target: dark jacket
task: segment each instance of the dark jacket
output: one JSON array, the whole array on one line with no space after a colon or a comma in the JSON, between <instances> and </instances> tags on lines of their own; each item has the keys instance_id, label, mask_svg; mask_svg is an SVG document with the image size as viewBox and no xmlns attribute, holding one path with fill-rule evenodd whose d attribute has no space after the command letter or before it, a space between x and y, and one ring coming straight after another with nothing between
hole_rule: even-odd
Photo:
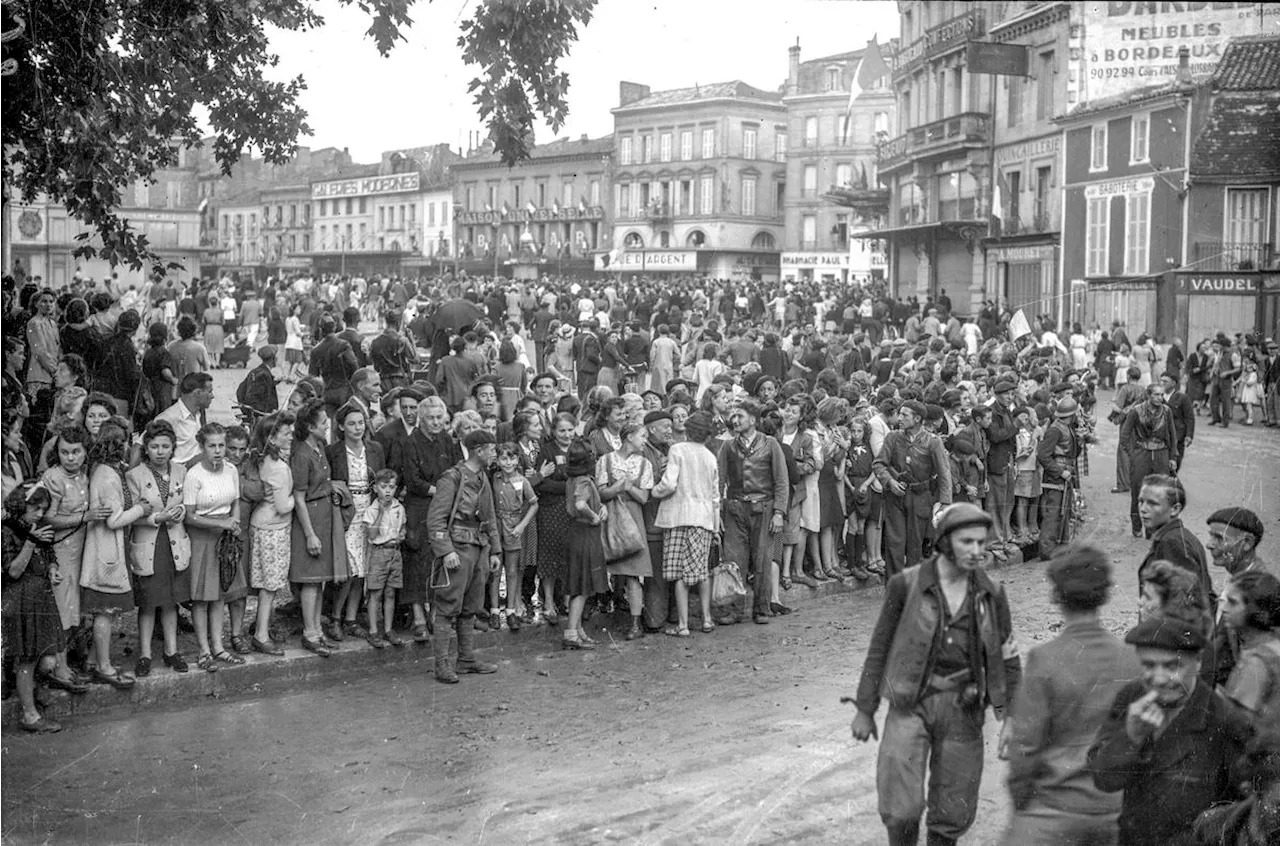
<instances>
[{"instance_id":1,"label":"dark jacket","mask_svg":"<svg viewBox=\"0 0 1280 846\"><path fill-rule=\"evenodd\" d=\"M1144 403L1139 403L1132 406L1126 411L1124 420L1121 425L1120 436L1120 448L1129 453L1139 452L1144 449L1143 444L1160 442L1168 452L1169 460L1175 468L1180 459L1179 442L1175 434L1172 412L1166 408L1160 423L1150 426L1142 420L1140 413Z\"/></svg>"},{"instance_id":2,"label":"dark jacket","mask_svg":"<svg viewBox=\"0 0 1280 846\"><path fill-rule=\"evenodd\" d=\"M1166 560L1193 573L1204 592L1204 596L1212 612L1216 617L1216 606L1217 598L1213 591L1212 580L1208 570L1206 553L1202 544L1183 524L1180 519L1176 518L1158 529L1151 535L1151 547L1138 568L1139 589L1146 568L1155 560Z\"/></svg>"},{"instance_id":3,"label":"dark jacket","mask_svg":"<svg viewBox=\"0 0 1280 846\"><path fill-rule=\"evenodd\" d=\"M1080 450L1078 439L1074 427L1063 418L1056 418L1046 429L1037 450L1037 462L1043 469L1043 483L1054 488L1063 488L1066 483L1063 476L1064 471L1070 471L1073 475L1072 487L1078 486L1078 480L1074 479L1075 466Z\"/></svg>"},{"instance_id":4,"label":"dark jacket","mask_svg":"<svg viewBox=\"0 0 1280 846\"><path fill-rule=\"evenodd\" d=\"M884 601L867 653L856 697L857 709L873 716L883 696L893 708L910 709L916 705L924 694L944 632L942 624L944 599L938 580L936 555L893 576L887 585ZM992 706L998 718L1003 718L1008 703L1015 697L1021 679L1021 663L1013 633L1009 605L1003 587L995 585L984 572L976 571L971 584L974 611L979 615L979 637L982 653L977 664L981 677L976 680L986 703Z\"/></svg>"},{"instance_id":5,"label":"dark jacket","mask_svg":"<svg viewBox=\"0 0 1280 846\"><path fill-rule=\"evenodd\" d=\"M346 447L342 439L326 447L326 456L329 461L332 481L350 482ZM365 440L365 460L368 471L369 482L372 486L372 478L374 474L387 467L386 457L382 446L375 441Z\"/></svg>"},{"instance_id":6,"label":"dark jacket","mask_svg":"<svg viewBox=\"0 0 1280 846\"><path fill-rule=\"evenodd\" d=\"M1185 446L1186 441L1194 439L1196 417L1192 402L1186 394L1180 391L1176 391L1166 399L1171 418L1180 457Z\"/></svg>"},{"instance_id":7,"label":"dark jacket","mask_svg":"<svg viewBox=\"0 0 1280 846\"><path fill-rule=\"evenodd\" d=\"M1183 846L1192 842L1192 824L1198 815L1215 803L1237 798L1232 768L1243 752L1250 730L1248 718L1207 685L1200 683L1158 739L1149 738L1141 744L1132 743L1125 730L1128 707L1147 692L1142 681L1131 681L1118 693L1103 727L1088 754L1088 765L1098 789L1110 792L1123 791L1122 808L1119 820L1120 842L1129 846Z\"/></svg>"},{"instance_id":8,"label":"dark jacket","mask_svg":"<svg viewBox=\"0 0 1280 846\"><path fill-rule=\"evenodd\" d=\"M319 341L312 351L309 368L309 374L320 376L324 383L323 399L326 404L340 406L351 396L350 378L358 368L357 358L349 343L335 335L328 335Z\"/></svg>"},{"instance_id":9,"label":"dark jacket","mask_svg":"<svg viewBox=\"0 0 1280 846\"><path fill-rule=\"evenodd\" d=\"M1016 438L1019 430L1010 410L1004 407L998 402L992 405L992 421L987 430L989 449L987 460L987 465L989 473L1004 473L1010 465L1016 453Z\"/></svg>"},{"instance_id":10,"label":"dark jacket","mask_svg":"<svg viewBox=\"0 0 1280 846\"><path fill-rule=\"evenodd\" d=\"M277 411L279 406L275 378L270 368L264 364L260 364L248 373L237 389L236 396L237 400L242 406L246 406L264 414L268 414Z\"/></svg>"}]
</instances>

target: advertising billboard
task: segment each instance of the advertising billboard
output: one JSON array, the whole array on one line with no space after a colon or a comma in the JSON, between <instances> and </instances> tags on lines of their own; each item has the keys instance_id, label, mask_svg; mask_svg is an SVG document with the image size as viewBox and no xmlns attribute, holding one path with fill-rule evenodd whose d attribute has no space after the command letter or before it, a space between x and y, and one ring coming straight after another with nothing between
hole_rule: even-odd
<instances>
[{"instance_id":1,"label":"advertising billboard","mask_svg":"<svg viewBox=\"0 0 1280 846\"><path fill-rule=\"evenodd\" d=\"M1252 2L1089 2L1082 4L1082 42L1080 50L1080 106L1140 88L1173 82L1177 74L1180 48L1186 46L1190 51L1189 70L1198 81L1214 71L1230 39L1236 36L1280 33L1280 5Z\"/></svg>"}]
</instances>

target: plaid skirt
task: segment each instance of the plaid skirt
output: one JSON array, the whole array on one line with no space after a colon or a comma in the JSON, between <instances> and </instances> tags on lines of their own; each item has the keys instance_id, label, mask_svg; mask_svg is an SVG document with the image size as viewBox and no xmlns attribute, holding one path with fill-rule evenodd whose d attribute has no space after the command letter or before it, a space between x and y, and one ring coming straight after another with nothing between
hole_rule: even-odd
<instances>
[{"instance_id":1,"label":"plaid skirt","mask_svg":"<svg viewBox=\"0 0 1280 846\"><path fill-rule=\"evenodd\" d=\"M682 580L688 585L698 584L707 578L713 533L707 529L691 526L681 526L664 530L662 571L664 579L668 581Z\"/></svg>"}]
</instances>

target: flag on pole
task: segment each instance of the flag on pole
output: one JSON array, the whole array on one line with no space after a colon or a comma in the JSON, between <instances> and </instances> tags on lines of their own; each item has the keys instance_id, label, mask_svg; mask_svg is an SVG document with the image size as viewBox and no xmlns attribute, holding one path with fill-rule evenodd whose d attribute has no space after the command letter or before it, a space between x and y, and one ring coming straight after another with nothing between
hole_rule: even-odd
<instances>
[{"instance_id":1,"label":"flag on pole","mask_svg":"<svg viewBox=\"0 0 1280 846\"><path fill-rule=\"evenodd\" d=\"M506 217L510 214L511 210L509 204L504 201L502 209L502 216Z\"/></svg>"},{"instance_id":2,"label":"flag on pole","mask_svg":"<svg viewBox=\"0 0 1280 846\"><path fill-rule=\"evenodd\" d=\"M528 212L531 216L535 214L537 210L537 207L531 199L527 204L526 208Z\"/></svg>"},{"instance_id":3,"label":"flag on pole","mask_svg":"<svg viewBox=\"0 0 1280 846\"><path fill-rule=\"evenodd\" d=\"M1019 309L1010 320L1008 331L1011 339L1015 341L1024 336L1031 334L1031 330L1029 322L1023 310Z\"/></svg>"},{"instance_id":4,"label":"flag on pole","mask_svg":"<svg viewBox=\"0 0 1280 846\"><path fill-rule=\"evenodd\" d=\"M586 214L588 207L585 198L581 198L578 207L580 212Z\"/></svg>"},{"instance_id":5,"label":"flag on pole","mask_svg":"<svg viewBox=\"0 0 1280 846\"><path fill-rule=\"evenodd\" d=\"M851 130L854 102L863 91L872 88L878 80L889 74L890 70L883 57L877 36L873 36L865 48L855 71L845 115L845 137L842 143L848 143L848 136Z\"/></svg>"},{"instance_id":6,"label":"flag on pole","mask_svg":"<svg viewBox=\"0 0 1280 846\"><path fill-rule=\"evenodd\" d=\"M1003 225L1003 194L1001 186L1002 175L997 171L993 179L991 206L989 217L990 223L990 237L1001 237Z\"/></svg>"},{"instance_id":7,"label":"flag on pole","mask_svg":"<svg viewBox=\"0 0 1280 846\"><path fill-rule=\"evenodd\" d=\"M554 214L558 216L560 214L561 208L560 204L559 204L558 200L553 200L553 210Z\"/></svg>"},{"instance_id":8,"label":"flag on pole","mask_svg":"<svg viewBox=\"0 0 1280 846\"><path fill-rule=\"evenodd\" d=\"M492 213L494 210L491 204L487 203L486 203L485 207L486 211Z\"/></svg>"}]
</instances>

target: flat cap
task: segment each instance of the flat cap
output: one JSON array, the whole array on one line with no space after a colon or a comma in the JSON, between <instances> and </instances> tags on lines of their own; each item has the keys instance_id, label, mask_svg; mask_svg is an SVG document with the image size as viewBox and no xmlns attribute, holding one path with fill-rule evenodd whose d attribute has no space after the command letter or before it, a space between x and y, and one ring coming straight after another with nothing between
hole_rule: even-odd
<instances>
[{"instance_id":1,"label":"flat cap","mask_svg":"<svg viewBox=\"0 0 1280 846\"><path fill-rule=\"evenodd\" d=\"M1125 643L1137 647L1155 648L1178 652L1199 653L1207 643L1203 624L1196 620L1179 615L1155 614L1143 620L1125 635Z\"/></svg>"}]
</instances>

